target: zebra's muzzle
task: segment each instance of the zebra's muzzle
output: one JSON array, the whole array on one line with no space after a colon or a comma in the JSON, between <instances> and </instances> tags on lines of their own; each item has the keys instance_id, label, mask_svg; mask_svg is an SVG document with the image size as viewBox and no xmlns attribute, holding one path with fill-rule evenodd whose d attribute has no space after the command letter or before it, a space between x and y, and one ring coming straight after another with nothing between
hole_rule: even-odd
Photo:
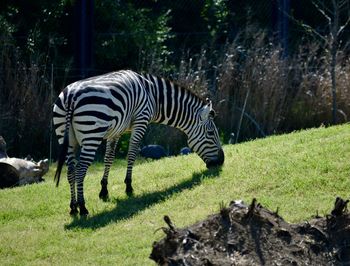
<instances>
[{"instance_id":1,"label":"zebra's muzzle","mask_svg":"<svg viewBox=\"0 0 350 266\"><path fill-rule=\"evenodd\" d=\"M224 163L224 159L225 159L224 153L222 149L219 149L217 158L210 160L206 163L207 168L216 167L216 166L220 166Z\"/></svg>"}]
</instances>

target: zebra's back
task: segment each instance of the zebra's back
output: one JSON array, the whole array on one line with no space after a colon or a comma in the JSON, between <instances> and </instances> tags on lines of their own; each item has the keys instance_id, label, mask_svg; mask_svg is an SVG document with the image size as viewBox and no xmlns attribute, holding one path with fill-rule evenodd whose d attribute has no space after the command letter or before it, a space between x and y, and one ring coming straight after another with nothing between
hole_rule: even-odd
<instances>
[{"instance_id":1,"label":"zebra's back","mask_svg":"<svg viewBox=\"0 0 350 266\"><path fill-rule=\"evenodd\" d=\"M149 96L145 87L141 81L137 73L130 71L119 71L75 82L67 86L55 103L53 111L53 118L56 131L60 143L62 143L67 121L67 117L71 118L70 125L72 128L77 141L81 145L83 141L98 136L107 139L115 138L130 128L133 120L140 112L144 112L146 108L151 115L149 108Z\"/></svg>"}]
</instances>

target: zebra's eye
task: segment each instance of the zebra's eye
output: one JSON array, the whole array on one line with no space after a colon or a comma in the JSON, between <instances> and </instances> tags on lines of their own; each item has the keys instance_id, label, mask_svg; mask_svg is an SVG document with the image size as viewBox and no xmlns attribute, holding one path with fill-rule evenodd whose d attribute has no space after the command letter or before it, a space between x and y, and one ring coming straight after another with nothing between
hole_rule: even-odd
<instances>
[{"instance_id":1,"label":"zebra's eye","mask_svg":"<svg viewBox=\"0 0 350 266\"><path fill-rule=\"evenodd\" d=\"M207 130L207 135L209 136L213 136L214 134L214 130Z\"/></svg>"}]
</instances>

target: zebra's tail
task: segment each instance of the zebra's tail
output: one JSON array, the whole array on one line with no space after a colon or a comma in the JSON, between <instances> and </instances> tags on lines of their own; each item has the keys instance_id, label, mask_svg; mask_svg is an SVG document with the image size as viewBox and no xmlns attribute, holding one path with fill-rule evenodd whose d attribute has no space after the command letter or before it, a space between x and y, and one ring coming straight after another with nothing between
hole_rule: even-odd
<instances>
[{"instance_id":1,"label":"zebra's tail","mask_svg":"<svg viewBox=\"0 0 350 266\"><path fill-rule=\"evenodd\" d=\"M68 146L69 141L67 131L66 132L64 135L64 139L63 142L60 146L60 150L58 160L56 171L54 179L56 182L56 186L58 187L59 185L60 177L63 166L64 165L67 154Z\"/></svg>"},{"instance_id":2,"label":"zebra's tail","mask_svg":"<svg viewBox=\"0 0 350 266\"><path fill-rule=\"evenodd\" d=\"M69 133L71 121L71 111L67 111L66 116L66 122L64 135L63 142L60 146L60 150L59 152L57 166L55 175L54 179L56 182L56 186L58 187L59 185L61 172L67 156L68 147L69 143Z\"/></svg>"}]
</instances>

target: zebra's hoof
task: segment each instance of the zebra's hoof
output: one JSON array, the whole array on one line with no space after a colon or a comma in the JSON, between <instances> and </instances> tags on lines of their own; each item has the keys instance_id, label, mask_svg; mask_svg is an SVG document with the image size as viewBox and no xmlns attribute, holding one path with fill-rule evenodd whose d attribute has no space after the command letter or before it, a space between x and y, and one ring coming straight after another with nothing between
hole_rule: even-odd
<instances>
[{"instance_id":1,"label":"zebra's hoof","mask_svg":"<svg viewBox=\"0 0 350 266\"><path fill-rule=\"evenodd\" d=\"M78 212L77 208L73 208L75 209L71 209L70 214L71 216L75 216L79 213Z\"/></svg>"},{"instance_id":2,"label":"zebra's hoof","mask_svg":"<svg viewBox=\"0 0 350 266\"><path fill-rule=\"evenodd\" d=\"M133 197L133 189L131 186L126 188L126 192L127 196L131 197L132 195Z\"/></svg>"},{"instance_id":3,"label":"zebra's hoof","mask_svg":"<svg viewBox=\"0 0 350 266\"><path fill-rule=\"evenodd\" d=\"M108 190L103 188L102 188L99 194L99 198L104 201L107 201L109 198Z\"/></svg>"},{"instance_id":4,"label":"zebra's hoof","mask_svg":"<svg viewBox=\"0 0 350 266\"><path fill-rule=\"evenodd\" d=\"M86 208L84 204L82 204L79 206L80 212L80 216L86 216L90 213L89 212Z\"/></svg>"},{"instance_id":5,"label":"zebra's hoof","mask_svg":"<svg viewBox=\"0 0 350 266\"><path fill-rule=\"evenodd\" d=\"M70 205L71 210L70 213L71 216L76 216L78 213L78 206L76 202L71 202Z\"/></svg>"}]
</instances>

